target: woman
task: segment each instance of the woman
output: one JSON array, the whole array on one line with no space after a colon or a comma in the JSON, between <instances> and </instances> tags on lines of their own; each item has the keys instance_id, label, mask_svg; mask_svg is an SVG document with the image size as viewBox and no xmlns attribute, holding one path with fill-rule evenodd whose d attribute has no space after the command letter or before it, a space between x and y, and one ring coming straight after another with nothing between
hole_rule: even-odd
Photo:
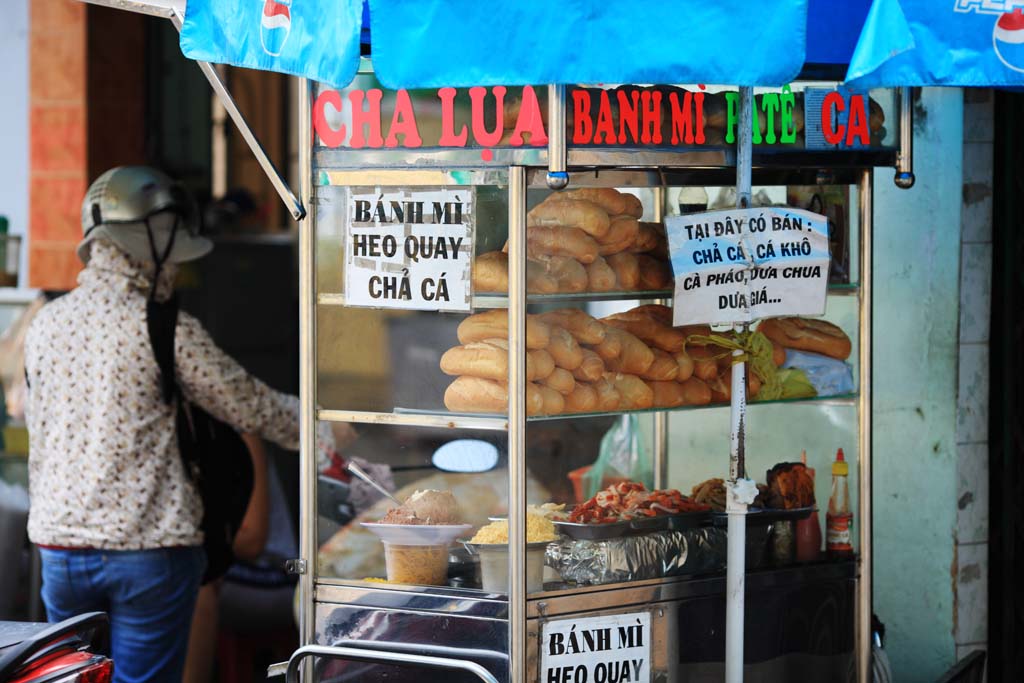
<instances>
[{"instance_id":1,"label":"woman","mask_svg":"<svg viewBox=\"0 0 1024 683\"><path fill-rule=\"evenodd\" d=\"M176 265L205 255L213 245L200 234L194 201L184 189L156 170L140 167L120 167L106 172L91 185L82 204L83 239L77 253L85 264L76 289L43 307L26 335L27 420L31 439L29 536L40 548L43 564L43 599L51 622L96 609L110 615L115 683L141 681L180 681L193 608L205 564L200 527L203 505L184 468L177 444L174 405L162 400L160 375L148 334L148 307L172 297ZM174 334L175 381L186 398L221 421L294 450L299 444L299 407L297 398L277 392L252 376L216 346L196 319L180 312ZM334 441L329 430L320 430L319 448L333 453Z\"/></svg>"}]
</instances>

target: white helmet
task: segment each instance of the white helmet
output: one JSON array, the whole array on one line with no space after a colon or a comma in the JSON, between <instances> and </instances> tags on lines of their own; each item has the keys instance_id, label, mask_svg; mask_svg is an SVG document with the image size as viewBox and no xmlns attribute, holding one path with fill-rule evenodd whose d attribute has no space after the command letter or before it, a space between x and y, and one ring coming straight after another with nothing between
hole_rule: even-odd
<instances>
[{"instance_id":1,"label":"white helmet","mask_svg":"<svg viewBox=\"0 0 1024 683\"><path fill-rule=\"evenodd\" d=\"M77 248L78 257L88 263L90 242L100 237L107 238L123 251L136 258L157 263L181 263L202 257L212 249L212 242L200 235L200 224L197 206L192 196L184 187L161 172L147 167L115 167L104 173L92 183L82 203L81 219L84 236Z\"/></svg>"}]
</instances>

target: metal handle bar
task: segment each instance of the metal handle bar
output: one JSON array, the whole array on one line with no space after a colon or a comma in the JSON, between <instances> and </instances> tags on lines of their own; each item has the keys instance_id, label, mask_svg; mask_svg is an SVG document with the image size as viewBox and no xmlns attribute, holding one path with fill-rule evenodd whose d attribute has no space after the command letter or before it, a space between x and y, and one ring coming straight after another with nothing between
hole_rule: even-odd
<instances>
[{"instance_id":1,"label":"metal handle bar","mask_svg":"<svg viewBox=\"0 0 1024 683\"><path fill-rule=\"evenodd\" d=\"M441 669L452 669L465 671L473 674L486 683L498 683L497 679L488 671L477 663L461 659L402 653L376 651L355 647L346 647L307 645L296 650L289 659L286 674L286 683L298 683L298 672L301 661L308 657L322 657L370 663L386 663L401 666L422 666Z\"/></svg>"}]
</instances>

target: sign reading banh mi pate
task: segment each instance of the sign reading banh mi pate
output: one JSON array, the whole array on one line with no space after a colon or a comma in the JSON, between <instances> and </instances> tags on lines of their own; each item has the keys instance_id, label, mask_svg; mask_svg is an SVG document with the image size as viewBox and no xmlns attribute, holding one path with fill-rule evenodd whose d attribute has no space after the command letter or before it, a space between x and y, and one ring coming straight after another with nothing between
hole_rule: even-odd
<instances>
[{"instance_id":1,"label":"sign reading banh mi pate","mask_svg":"<svg viewBox=\"0 0 1024 683\"><path fill-rule=\"evenodd\" d=\"M673 325L751 322L760 318L790 315L820 315L824 313L830 260L827 218L805 210L782 207L761 207L716 211L669 217L665 220L675 281Z\"/></svg>"},{"instance_id":2,"label":"sign reading banh mi pate","mask_svg":"<svg viewBox=\"0 0 1024 683\"><path fill-rule=\"evenodd\" d=\"M540 683L644 683L651 681L651 616L648 611L577 619L563 619L544 622L540 641L541 659Z\"/></svg>"},{"instance_id":3,"label":"sign reading banh mi pate","mask_svg":"<svg viewBox=\"0 0 1024 683\"><path fill-rule=\"evenodd\" d=\"M368 307L441 311L469 311L471 306L471 270L474 192L472 187L403 189L399 188L352 190L347 199L344 244L344 296L347 305Z\"/></svg>"}]
</instances>

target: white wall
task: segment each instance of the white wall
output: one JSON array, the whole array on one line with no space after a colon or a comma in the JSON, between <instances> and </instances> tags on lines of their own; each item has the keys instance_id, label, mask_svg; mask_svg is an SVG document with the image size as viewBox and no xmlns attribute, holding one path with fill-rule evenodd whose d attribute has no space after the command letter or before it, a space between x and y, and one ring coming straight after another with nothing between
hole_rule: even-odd
<instances>
[{"instance_id":1,"label":"white wall","mask_svg":"<svg viewBox=\"0 0 1024 683\"><path fill-rule=\"evenodd\" d=\"M11 234L26 235L29 218L29 4L30 0L3 0L3 19L0 23L0 121L0 214L9 217ZM21 270L22 282L27 275L27 245L23 236Z\"/></svg>"}]
</instances>

